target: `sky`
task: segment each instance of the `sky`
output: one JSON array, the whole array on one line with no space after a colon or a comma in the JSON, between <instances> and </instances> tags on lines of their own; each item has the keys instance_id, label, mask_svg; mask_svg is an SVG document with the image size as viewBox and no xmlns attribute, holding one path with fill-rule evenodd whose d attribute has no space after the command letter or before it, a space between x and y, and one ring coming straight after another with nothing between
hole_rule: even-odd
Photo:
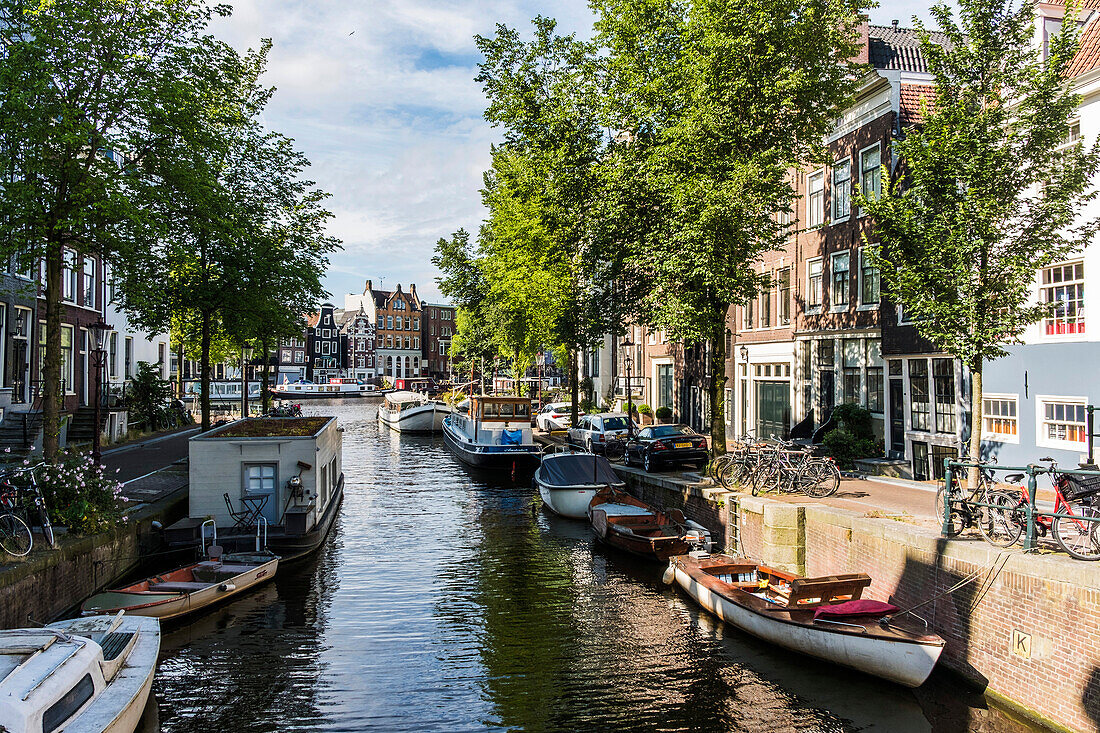
<instances>
[{"instance_id":1,"label":"sky","mask_svg":"<svg viewBox=\"0 0 1100 733\"><path fill-rule=\"evenodd\" d=\"M559 31L590 35L593 17L585 0L534 2L519 0L238 0L231 18L213 20L212 31L241 50L257 46L263 37L274 41L264 84L278 88L263 117L268 128L290 136L311 161L310 178L331 195L327 206L334 214L328 232L343 241L343 251L334 254L324 283L333 303L342 308L344 293L361 293L367 278L382 290L415 283L422 300L442 303L431 258L436 241L462 228L475 234L484 215L479 196L483 171L489 167L489 148L501 135L481 119L485 101L475 79L480 58L473 36L493 34L497 23L525 29L537 14L557 18ZM871 9L871 23L886 25L896 18L906 27L914 13L927 20L927 3L906 0Z\"/></svg>"}]
</instances>

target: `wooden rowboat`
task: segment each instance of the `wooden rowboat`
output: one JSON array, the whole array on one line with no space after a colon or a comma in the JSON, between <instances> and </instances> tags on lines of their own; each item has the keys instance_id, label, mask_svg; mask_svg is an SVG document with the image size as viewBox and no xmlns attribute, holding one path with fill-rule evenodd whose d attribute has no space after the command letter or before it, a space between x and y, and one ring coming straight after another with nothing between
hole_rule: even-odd
<instances>
[{"instance_id":1,"label":"wooden rowboat","mask_svg":"<svg viewBox=\"0 0 1100 733\"><path fill-rule=\"evenodd\" d=\"M807 579L740 558L723 555L696 557L686 555L671 558L665 581L673 580L708 612L764 641L909 687L917 687L927 679L942 652L945 641L916 622L888 617L895 607L858 600L872 579L861 573Z\"/></svg>"},{"instance_id":2,"label":"wooden rowboat","mask_svg":"<svg viewBox=\"0 0 1100 733\"><path fill-rule=\"evenodd\" d=\"M648 559L664 561L675 555L685 554L701 546L710 546L709 534L703 526L689 520L678 510L665 513L632 496L623 489L610 485L598 491L589 503L588 514L590 523L598 539L606 544Z\"/></svg>"},{"instance_id":3,"label":"wooden rowboat","mask_svg":"<svg viewBox=\"0 0 1100 733\"><path fill-rule=\"evenodd\" d=\"M82 606L82 612L85 616L112 613L123 610L132 615L150 616L165 620L179 617L222 601L274 578L280 558L268 552L235 553L193 564L124 587L107 591L91 597Z\"/></svg>"}]
</instances>

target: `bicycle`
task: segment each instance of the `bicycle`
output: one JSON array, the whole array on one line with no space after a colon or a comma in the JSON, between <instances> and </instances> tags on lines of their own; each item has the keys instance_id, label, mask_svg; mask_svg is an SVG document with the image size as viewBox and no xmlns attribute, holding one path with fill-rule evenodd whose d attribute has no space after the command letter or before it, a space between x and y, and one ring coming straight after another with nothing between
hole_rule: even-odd
<instances>
[{"instance_id":1,"label":"bicycle","mask_svg":"<svg viewBox=\"0 0 1100 733\"><path fill-rule=\"evenodd\" d=\"M38 522L44 536L51 547L55 546L55 537L45 504L44 496L38 486L36 476L38 470L46 465L44 461L32 466L19 469L12 469L0 474L0 491L14 491L17 505L24 515L28 515L28 503L36 510ZM13 479L24 475L28 476L26 487L17 485ZM31 525L28 521L24 520L24 525Z\"/></svg>"},{"instance_id":2,"label":"bicycle","mask_svg":"<svg viewBox=\"0 0 1100 733\"><path fill-rule=\"evenodd\" d=\"M1045 472L1050 474L1055 493L1054 516L1035 512L1036 533L1044 537L1049 533L1060 548L1076 559L1091 561L1100 560L1100 533L1096 522L1084 517L1100 517L1100 510L1093 506L1100 491L1100 480L1095 477L1076 478L1071 474L1056 472L1057 463L1052 457L1045 457L1038 460L1049 464ZM1008 489L993 492L989 504L998 504L996 508L982 507L987 511L980 516L979 530L987 541L996 546L1007 547L1018 542L1027 526L1027 508L1030 502L1027 491L1021 490L1016 494ZM1014 474L1005 479L1014 483L1023 479L1026 474Z\"/></svg>"},{"instance_id":3,"label":"bicycle","mask_svg":"<svg viewBox=\"0 0 1100 733\"><path fill-rule=\"evenodd\" d=\"M621 436L608 436L604 448L604 454L608 461L617 462L622 461L625 456L626 450L626 439Z\"/></svg>"},{"instance_id":4,"label":"bicycle","mask_svg":"<svg viewBox=\"0 0 1100 733\"><path fill-rule=\"evenodd\" d=\"M825 498L835 493L839 488L841 477L839 469L831 457L819 458L812 456L813 448L809 446L801 447L794 442L778 440L774 447L762 449L762 455L753 472L752 493L756 496L759 490L798 491L814 498Z\"/></svg>"},{"instance_id":5,"label":"bicycle","mask_svg":"<svg viewBox=\"0 0 1100 733\"><path fill-rule=\"evenodd\" d=\"M944 516L944 499L947 494L952 508L946 537L956 537L971 526L980 528L979 521L981 510L987 507L974 506L975 503L990 503L990 493L996 490L995 473L980 466L978 484L971 489L969 495L965 495L959 479L961 471L953 473L952 485L949 492L945 479L942 480L935 499L936 517L941 521ZM963 457L962 462L968 462L969 458Z\"/></svg>"},{"instance_id":6,"label":"bicycle","mask_svg":"<svg viewBox=\"0 0 1100 733\"><path fill-rule=\"evenodd\" d=\"M21 557L29 554L33 546L33 536L29 527L24 520L15 513L19 507L19 492L14 486L12 489L0 492L0 539L0 548L12 556Z\"/></svg>"}]
</instances>

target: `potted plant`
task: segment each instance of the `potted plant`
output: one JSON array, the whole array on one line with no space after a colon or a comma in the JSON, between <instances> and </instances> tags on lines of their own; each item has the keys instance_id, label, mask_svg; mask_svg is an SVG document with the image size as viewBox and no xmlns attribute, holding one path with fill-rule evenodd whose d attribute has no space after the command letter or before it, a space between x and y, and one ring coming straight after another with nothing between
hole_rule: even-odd
<instances>
[{"instance_id":1,"label":"potted plant","mask_svg":"<svg viewBox=\"0 0 1100 733\"><path fill-rule=\"evenodd\" d=\"M657 409L655 414L658 422L664 422L668 420L672 417L672 409L666 406L662 406Z\"/></svg>"},{"instance_id":2,"label":"potted plant","mask_svg":"<svg viewBox=\"0 0 1100 733\"><path fill-rule=\"evenodd\" d=\"M652 408L647 404L643 403L636 406L636 410L642 417L641 423L647 424L651 421L652 415Z\"/></svg>"}]
</instances>

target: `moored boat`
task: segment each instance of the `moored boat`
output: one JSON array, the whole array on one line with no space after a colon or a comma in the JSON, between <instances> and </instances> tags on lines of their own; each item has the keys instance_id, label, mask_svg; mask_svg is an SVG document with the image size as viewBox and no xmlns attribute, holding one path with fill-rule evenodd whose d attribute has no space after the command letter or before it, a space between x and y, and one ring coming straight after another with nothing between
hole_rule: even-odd
<instances>
[{"instance_id":1,"label":"moored boat","mask_svg":"<svg viewBox=\"0 0 1100 733\"><path fill-rule=\"evenodd\" d=\"M92 618L80 618L57 622L44 628L0 630L0 730L16 733L45 733L62 730L66 733L132 733L139 723L149 696L160 646L159 620L153 618L119 614Z\"/></svg>"},{"instance_id":2,"label":"moored boat","mask_svg":"<svg viewBox=\"0 0 1100 733\"><path fill-rule=\"evenodd\" d=\"M569 518L586 519L589 503L601 488L611 485L625 491L625 485L615 473L610 463L604 457L588 453L567 452L545 455L532 480L545 506L556 514Z\"/></svg>"},{"instance_id":3,"label":"moored boat","mask_svg":"<svg viewBox=\"0 0 1100 733\"><path fill-rule=\"evenodd\" d=\"M708 612L750 634L776 645L910 687L917 687L927 679L944 648L944 639L907 620L889 618L898 608L875 601L861 600L861 595L872 579L861 573L807 579L738 557L699 554L673 557L670 561L671 578Z\"/></svg>"},{"instance_id":4,"label":"moored boat","mask_svg":"<svg viewBox=\"0 0 1100 733\"><path fill-rule=\"evenodd\" d=\"M309 381L283 382L272 387L270 391L277 397L287 399L331 398L360 397L373 395L378 391L376 385L364 383L358 380L334 378L325 383L314 383Z\"/></svg>"},{"instance_id":5,"label":"moored boat","mask_svg":"<svg viewBox=\"0 0 1100 733\"><path fill-rule=\"evenodd\" d=\"M699 548L709 548L710 542L709 532L701 525L685 518L681 510L660 511L615 486L606 486L595 493L589 505L588 517L597 538L606 544L648 559L664 561L672 556L684 554Z\"/></svg>"},{"instance_id":6,"label":"moored boat","mask_svg":"<svg viewBox=\"0 0 1100 733\"><path fill-rule=\"evenodd\" d=\"M280 558L269 552L252 552L218 556L142 580L127 586L103 592L87 599L80 609L86 615L113 613L124 610L129 614L157 617L164 620L177 618L214 605L274 578Z\"/></svg>"},{"instance_id":7,"label":"moored boat","mask_svg":"<svg viewBox=\"0 0 1100 733\"><path fill-rule=\"evenodd\" d=\"M443 419L442 428L445 444L460 460L474 467L520 471L531 471L538 465L541 455L541 447L534 442L530 420L531 401L527 398L511 396L473 396L470 401L468 412L454 412Z\"/></svg>"},{"instance_id":8,"label":"moored boat","mask_svg":"<svg viewBox=\"0 0 1100 733\"><path fill-rule=\"evenodd\" d=\"M394 391L386 394L383 402L378 409L378 419L380 423L399 432L416 433L433 433L441 430L443 419L454 410L447 403L432 399L420 393L408 391Z\"/></svg>"}]
</instances>

